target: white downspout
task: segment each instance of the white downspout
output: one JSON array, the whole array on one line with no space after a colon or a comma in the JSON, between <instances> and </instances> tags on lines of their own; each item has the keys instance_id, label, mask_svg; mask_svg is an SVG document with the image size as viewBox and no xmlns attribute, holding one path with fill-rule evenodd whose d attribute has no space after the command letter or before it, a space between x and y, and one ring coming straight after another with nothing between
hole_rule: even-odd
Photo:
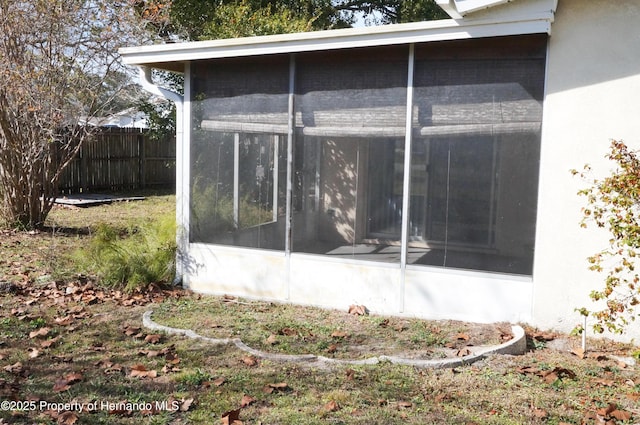
<instances>
[{"instance_id":1,"label":"white downspout","mask_svg":"<svg viewBox=\"0 0 640 425\"><path fill-rule=\"evenodd\" d=\"M176 239L177 246L175 275L173 283L175 286L182 282L184 271L184 264L188 238L186 230L179 227L185 223L183 212L183 199L184 181L183 165L184 133L183 116L184 96L156 85L152 82L152 69L145 66L138 66L139 70L140 84L144 89L153 94L174 102L176 107L176 222L177 226Z\"/></svg>"}]
</instances>

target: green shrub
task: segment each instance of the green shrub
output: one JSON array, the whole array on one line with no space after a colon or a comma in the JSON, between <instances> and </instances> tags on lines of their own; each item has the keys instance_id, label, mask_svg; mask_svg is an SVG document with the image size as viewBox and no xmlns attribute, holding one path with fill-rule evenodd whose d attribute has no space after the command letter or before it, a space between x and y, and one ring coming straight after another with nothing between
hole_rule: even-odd
<instances>
[{"instance_id":1,"label":"green shrub","mask_svg":"<svg viewBox=\"0 0 640 425\"><path fill-rule=\"evenodd\" d=\"M173 277L175 270L176 238L176 228L174 215L170 215L128 232L120 232L115 228L106 224L100 224L87 249L79 253L79 260L87 274L96 276L101 284L112 287L131 291L145 286L151 283L169 282Z\"/></svg>"}]
</instances>

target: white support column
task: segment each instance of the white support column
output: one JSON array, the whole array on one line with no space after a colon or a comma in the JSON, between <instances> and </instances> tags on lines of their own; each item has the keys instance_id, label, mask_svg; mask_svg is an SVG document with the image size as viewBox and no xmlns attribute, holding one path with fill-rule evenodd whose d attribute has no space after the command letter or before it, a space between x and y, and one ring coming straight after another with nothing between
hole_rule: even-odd
<instances>
[{"instance_id":1,"label":"white support column","mask_svg":"<svg viewBox=\"0 0 640 425\"><path fill-rule=\"evenodd\" d=\"M273 183L272 198L273 196L272 205L272 220L277 223L278 217L278 198L279 176L279 149L280 135L274 135L273 138L274 142L273 161L273 177L272 179Z\"/></svg>"},{"instance_id":2,"label":"white support column","mask_svg":"<svg viewBox=\"0 0 640 425\"><path fill-rule=\"evenodd\" d=\"M239 170L240 138L239 133L234 133L234 155L233 159L234 163L234 173L233 196L233 210L234 224L235 228L239 228Z\"/></svg>"},{"instance_id":3,"label":"white support column","mask_svg":"<svg viewBox=\"0 0 640 425\"><path fill-rule=\"evenodd\" d=\"M410 188L411 178L411 165L413 109L413 102L414 90L413 86L414 74L415 52L415 45L410 43L409 48L408 70L407 85L407 94L405 132L404 161L403 190L402 217L401 252L401 258L400 263L401 269L401 273L399 301L399 311L404 313L405 283L405 274L407 261L410 221L409 216L410 200L411 192Z\"/></svg>"},{"instance_id":4,"label":"white support column","mask_svg":"<svg viewBox=\"0 0 640 425\"><path fill-rule=\"evenodd\" d=\"M295 54L290 54L289 73L288 115L287 148L286 206L285 229L285 252L287 264L287 278L285 299L290 300L290 264L292 237L293 191L293 149L295 133L295 110L294 106L295 94Z\"/></svg>"},{"instance_id":5,"label":"white support column","mask_svg":"<svg viewBox=\"0 0 640 425\"><path fill-rule=\"evenodd\" d=\"M294 103L295 85L295 55L290 55L289 76L288 116L287 152L287 173L286 196L286 228L285 251L289 256L291 250L292 224L293 176L293 151L294 137L295 115Z\"/></svg>"},{"instance_id":6,"label":"white support column","mask_svg":"<svg viewBox=\"0 0 640 425\"><path fill-rule=\"evenodd\" d=\"M190 219L190 176L191 172L190 161L191 131L189 131L191 118L191 71L190 62L185 63L184 80L184 95L182 105L176 104L176 130L177 134L176 139L176 212L178 247L178 253L176 263L176 277L182 279L188 258Z\"/></svg>"}]
</instances>

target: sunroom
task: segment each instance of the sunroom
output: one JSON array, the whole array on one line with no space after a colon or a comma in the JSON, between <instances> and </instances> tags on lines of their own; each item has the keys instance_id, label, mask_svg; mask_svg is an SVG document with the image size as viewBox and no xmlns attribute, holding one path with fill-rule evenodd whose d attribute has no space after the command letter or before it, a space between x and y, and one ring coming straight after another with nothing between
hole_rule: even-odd
<instances>
[{"instance_id":1,"label":"sunroom","mask_svg":"<svg viewBox=\"0 0 640 425\"><path fill-rule=\"evenodd\" d=\"M365 305L374 312L483 321L527 319L530 315L546 58L552 11L545 13L430 22L361 29L123 49L125 61L142 67L148 77L150 67L185 72L185 98L179 99L178 218L182 229L179 261L184 285L198 291L342 308L354 303Z\"/></svg>"}]
</instances>

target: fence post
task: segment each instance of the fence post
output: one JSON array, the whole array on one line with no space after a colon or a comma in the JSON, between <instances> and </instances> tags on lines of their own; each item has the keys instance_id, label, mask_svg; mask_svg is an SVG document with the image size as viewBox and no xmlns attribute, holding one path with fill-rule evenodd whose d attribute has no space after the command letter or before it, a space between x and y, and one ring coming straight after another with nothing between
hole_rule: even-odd
<instances>
[{"instance_id":1,"label":"fence post","mask_svg":"<svg viewBox=\"0 0 640 425\"><path fill-rule=\"evenodd\" d=\"M92 142L92 136L87 139L82 144L79 151L80 163L78 168L79 176L79 180L80 192L87 192L89 187L88 178L89 169L88 167L87 148L86 144Z\"/></svg>"},{"instance_id":2,"label":"fence post","mask_svg":"<svg viewBox=\"0 0 640 425\"><path fill-rule=\"evenodd\" d=\"M141 129L137 136L138 147L139 157L139 186L142 190L146 188L146 152L145 147L146 149L145 136Z\"/></svg>"}]
</instances>

